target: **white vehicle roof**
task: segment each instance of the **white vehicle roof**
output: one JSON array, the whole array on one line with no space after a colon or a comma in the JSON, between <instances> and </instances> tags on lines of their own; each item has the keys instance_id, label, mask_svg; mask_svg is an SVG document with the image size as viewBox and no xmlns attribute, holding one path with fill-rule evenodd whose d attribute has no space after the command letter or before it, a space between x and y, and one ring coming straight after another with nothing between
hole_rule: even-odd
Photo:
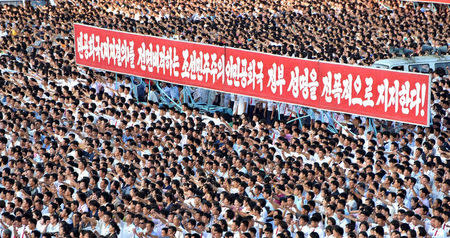
<instances>
[{"instance_id":1,"label":"white vehicle roof","mask_svg":"<svg viewBox=\"0 0 450 238\"><path fill-rule=\"evenodd\" d=\"M429 63L433 63L446 62L450 61L450 55L436 56L438 55L432 55L428 56L424 56L412 57L407 58L405 57L401 57L389 59L385 59L379 60L374 63L374 65L381 65L392 66L403 65L414 64Z\"/></svg>"}]
</instances>

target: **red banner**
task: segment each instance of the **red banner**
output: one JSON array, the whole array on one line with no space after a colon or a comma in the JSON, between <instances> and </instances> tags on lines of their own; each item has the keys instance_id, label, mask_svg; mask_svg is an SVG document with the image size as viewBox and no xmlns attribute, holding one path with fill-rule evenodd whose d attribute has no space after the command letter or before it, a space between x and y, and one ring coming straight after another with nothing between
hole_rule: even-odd
<instances>
[{"instance_id":1,"label":"red banner","mask_svg":"<svg viewBox=\"0 0 450 238\"><path fill-rule=\"evenodd\" d=\"M280 102L300 105L320 109L427 126L430 120L430 75L395 71L315 61L274 55L231 48L165 39L156 37L110 30L78 24L74 24L76 59L77 64L109 71L164 81L176 84L193 86Z\"/></svg>"}]
</instances>

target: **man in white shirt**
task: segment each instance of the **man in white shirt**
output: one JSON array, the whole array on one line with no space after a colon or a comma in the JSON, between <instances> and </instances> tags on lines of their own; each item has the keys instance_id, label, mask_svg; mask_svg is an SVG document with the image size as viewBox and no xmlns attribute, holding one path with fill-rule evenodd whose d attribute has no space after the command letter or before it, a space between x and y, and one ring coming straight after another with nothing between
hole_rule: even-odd
<instances>
[{"instance_id":1,"label":"man in white shirt","mask_svg":"<svg viewBox=\"0 0 450 238\"><path fill-rule=\"evenodd\" d=\"M120 225L120 229L121 231L119 235L119 238L127 238L132 237L135 226L133 223L134 216L130 213L128 213L126 217L126 221L124 222L122 221Z\"/></svg>"},{"instance_id":2,"label":"man in white shirt","mask_svg":"<svg viewBox=\"0 0 450 238\"><path fill-rule=\"evenodd\" d=\"M51 215L50 218L50 224L47 225L45 231L47 233L55 233L55 234L59 232L60 225L59 220L59 219L58 215Z\"/></svg>"},{"instance_id":3,"label":"man in white shirt","mask_svg":"<svg viewBox=\"0 0 450 238\"><path fill-rule=\"evenodd\" d=\"M221 95L220 106L225 107L230 107L230 103L232 96L231 94L226 93L222 93L221 92L220 97Z\"/></svg>"},{"instance_id":4,"label":"man in white shirt","mask_svg":"<svg viewBox=\"0 0 450 238\"><path fill-rule=\"evenodd\" d=\"M310 234L314 232L317 233L319 236L319 238L323 238L325 237L325 233L323 228L319 227L320 218L316 217L318 216L313 216L311 219L311 223L309 227L309 234L312 235Z\"/></svg>"},{"instance_id":5,"label":"man in white shirt","mask_svg":"<svg viewBox=\"0 0 450 238\"><path fill-rule=\"evenodd\" d=\"M109 235L110 231L110 229L111 223L110 225L111 217L111 213L109 212L105 212L102 217L100 221L98 221L95 229L96 233L97 233L101 236L105 236ZM95 219L94 217L93 219Z\"/></svg>"},{"instance_id":6,"label":"man in white shirt","mask_svg":"<svg viewBox=\"0 0 450 238\"><path fill-rule=\"evenodd\" d=\"M176 102L178 102L180 97L181 86L179 89L179 86L175 85L173 85L170 89L170 97Z\"/></svg>"},{"instance_id":7,"label":"man in white shirt","mask_svg":"<svg viewBox=\"0 0 450 238\"><path fill-rule=\"evenodd\" d=\"M4 25L0 24L0 38L8 35L8 33L5 28Z\"/></svg>"},{"instance_id":8,"label":"man in white shirt","mask_svg":"<svg viewBox=\"0 0 450 238\"><path fill-rule=\"evenodd\" d=\"M152 102L157 103L159 102L158 95L156 91L155 86L151 85L153 86L150 86L150 89L146 88L146 90L150 90L148 92L148 101Z\"/></svg>"},{"instance_id":9,"label":"man in white shirt","mask_svg":"<svg viewBox=\"0 0 450 238\"><path fill-rule=\"evenodd\" d=\"M443 228L443 223L444 221L442 217L434 216L433 215L431 222L431 224L432 228L428 231L428 234L433 238L445 238L448 236Z\"/></svg>"},{"instance_id":10,"label":"man in white shirt","mask_svg":"<svg viewBox=\"0 0 450 238\"><path fill-rule=\"evenodd\" d=\"M247 112L248 100L248 98L247 97L238 95L235 103L233 109L233 115L239 115L239 116Z\"/></svg>"},{"instance_id":11,"label":"man in white shirt","mask_svg":"<svg viewBox=\"0 0 450 238\"><path fill-rule=\"evenodd\" d=\"M208 90L201 88L196 88L193 94L193 99L198 103L203 104L207 103L208 95L209 95Z\"/></svg>"}]
</instances>

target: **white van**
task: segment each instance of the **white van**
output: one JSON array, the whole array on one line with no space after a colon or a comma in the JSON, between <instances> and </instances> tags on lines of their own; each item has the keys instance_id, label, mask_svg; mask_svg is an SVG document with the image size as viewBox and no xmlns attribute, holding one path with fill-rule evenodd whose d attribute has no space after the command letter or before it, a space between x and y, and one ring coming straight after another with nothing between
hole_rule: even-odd
<instances>
[{"instance_id":1,"label":"white van","mask_svg":"<svg viewBox=\"0 0 450 238\"><path fill-rule=\"evenodd\" d=\"M415 72L428 73L430 69L435 70L438 68L442 68L446 72L447 76L449 74L448 70L450 67L450 55L436 56L438 55L432 55L428 56L423 56L404 58L397 58L378 60L371 66L376 68L397 70L411 72Z\"/></svg>"}]
</instances>

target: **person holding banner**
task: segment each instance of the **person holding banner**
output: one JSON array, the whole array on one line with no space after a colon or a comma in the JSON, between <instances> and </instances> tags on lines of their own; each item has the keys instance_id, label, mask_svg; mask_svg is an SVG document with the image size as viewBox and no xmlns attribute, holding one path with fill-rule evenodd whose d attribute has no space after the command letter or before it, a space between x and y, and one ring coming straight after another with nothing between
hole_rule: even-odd
<instances>
[{"instance_id":1,"label":"person holding banner","mask_svg":"<svg viewBox=\"0 0 450 238\"><path fill-rule=\"evenodd\" d=\"M239 95L237 95L233 107L233 115L241 116L242 115L247 112L248 105L248 101L249 101L248 97L243 96Z\"/></svg>"}]
</instances>

